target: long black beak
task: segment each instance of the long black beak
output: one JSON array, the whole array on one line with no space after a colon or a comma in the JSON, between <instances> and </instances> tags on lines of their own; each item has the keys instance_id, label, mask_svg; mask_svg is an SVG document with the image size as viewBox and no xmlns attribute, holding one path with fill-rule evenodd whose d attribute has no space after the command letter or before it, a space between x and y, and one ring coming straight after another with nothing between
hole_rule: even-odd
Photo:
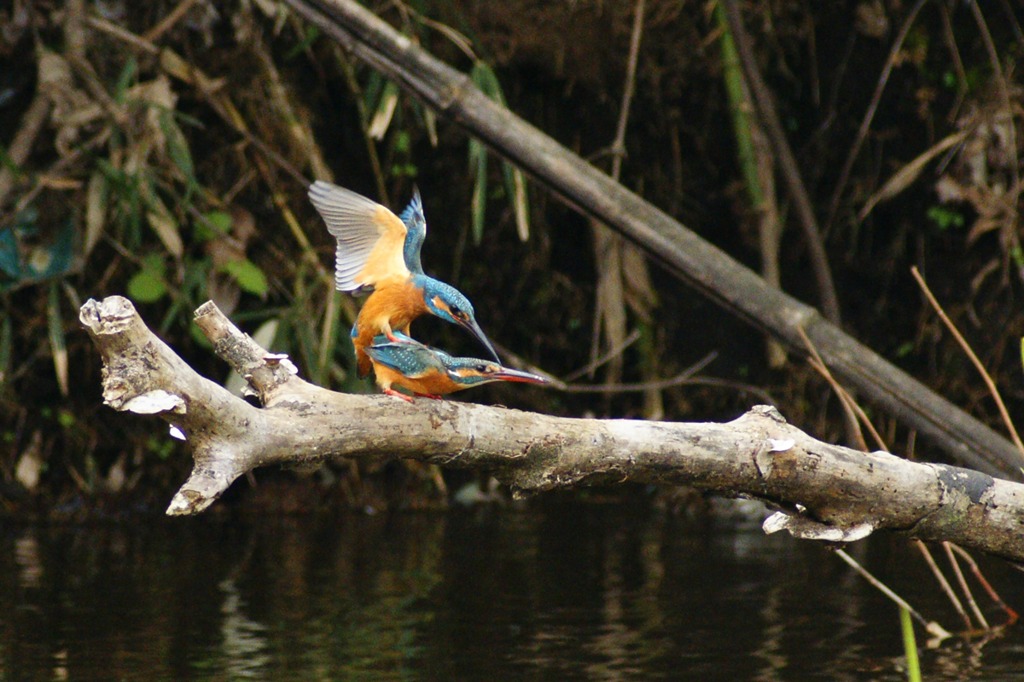
<instances>
[{"instance_id":1,"label":"long black beak","mask_svg":"<svg viewBox=\"0 0 1024 682\"><path fill-rule=\"evenodd\" d=\"M491 343L477 323L472 317L463 322L459 323L474 335L476 339L480 341L487 349L495 361L501 365L501 361Z\"/></svg>"},{"instance_id":2,"label":"long black beak","mask_svg":"<svg viewBox=\"0 0 1024 682\"><path fill-rule=\"evenodd\" d=\"M513 382L517 382L537 384L546 384L550 381L544 377L535 374L503 367L501 370L490 375L491 379Z\"/></svg>"}]
</instances>

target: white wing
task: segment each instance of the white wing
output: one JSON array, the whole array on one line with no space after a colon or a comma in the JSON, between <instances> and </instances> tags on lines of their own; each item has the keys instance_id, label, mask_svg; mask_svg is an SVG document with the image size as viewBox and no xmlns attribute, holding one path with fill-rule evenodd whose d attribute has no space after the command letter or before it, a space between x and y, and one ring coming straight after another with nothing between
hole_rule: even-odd
<instances>
[{"instance_id":1,"label":"white wing","mask_svg":"<svg viewBox=\"0 0 1024 682\"><path fill-rule=\"evenodd\" d=\"M407 231L404 223L387 208L354 192L324 181L317 181L309 188L309 198L325 222L329 232L337 239L335 274L336 289L348 292L371 289L381 280L393 277L407 278L410 274L404 260L403 249Z\"/></svg>"}]
</instances>

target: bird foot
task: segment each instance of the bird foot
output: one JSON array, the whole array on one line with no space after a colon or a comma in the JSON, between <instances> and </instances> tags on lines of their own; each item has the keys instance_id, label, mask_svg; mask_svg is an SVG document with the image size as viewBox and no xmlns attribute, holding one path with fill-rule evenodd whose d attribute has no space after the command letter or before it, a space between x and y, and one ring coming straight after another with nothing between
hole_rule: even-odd
<instances>
[{"instance_id":1,"label":"bird foot","mask_svg":"<svg viewBox=\"0 0 1024 682\"><path fill-rule=\"evenodd\" d=\"M421 396L435 400L443 400L443 397L441 395L426 393L418 393L415 395Z\"/></svg>"},{"instance_id":2,"label":"bird foot","mask_svg":"<svg viewBox=\"0 0 1024 682\"><path fill-rule=\"evenodd\" d=\"M387 388L382 390L387 395L397 397L409 403L413 403L413 398L405 394L390 388Z\"/></svg>"}]
</instances>

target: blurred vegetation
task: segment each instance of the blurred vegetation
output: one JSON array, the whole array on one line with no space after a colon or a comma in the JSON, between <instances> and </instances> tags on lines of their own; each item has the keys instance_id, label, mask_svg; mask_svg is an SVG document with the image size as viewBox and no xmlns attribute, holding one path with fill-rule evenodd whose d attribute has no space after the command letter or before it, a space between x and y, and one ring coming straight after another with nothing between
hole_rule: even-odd
<instances>
[{"instance_id":1,"label":"blurred vegetation","mask_svg":"<svg viewBox=\"0 0 1024 682\"><path fill-rule=\"evenodd\" d=\"M201 373L217 380L228 374L191 323L192 310L211 297L242 327L296 362L305 378L343 391L373 390L354 377L348 333L358 303L331 290L332 243L304 194L311 178L329 179L400 209L418 185L431 229L423 251L425 268L471 295L484 330L502 347L560 377L576 374L590 362L595 269L586 220L363 65L275 1L14 0L0 8L0 502L6 511L160 508L190 467L188 455L155 421L116 413L101 404L99 360L77 321L78 307L89 297L129 295L149 324ZM1014 414L1024 407L1017 342L1023 331L1020 161L1023 91L1017 66L1024 52L1020 7L1013 3L925 3L894 55L889 81L872 100L897 33L911 12L902 2L808 3L773 0L743 5L747 26L820 218L847 329L971 412L997 424L985 388L919 296L908 269L917 264L995 378ZM743 261L758 266L756 192L736 150L751 145L733 114L713 5L679 0L647 0L621 181ZM599 160L615 130L629 44L633 2L484 3L418 0L370 5L435 55L469 74L483 90L584 156ZM658 302L652 320L629 319L635 343L622 353L623 381L639 381L651 356L667 378L716 350L704 383L671 387L663 392L665 419L725 419L770 395L790 420L824 438L841 438L842 419L825 383L799 361L769 369L760 335L655 268ZM336 463L314 475L318 498L357 506L437 503L445 487L437 472ZM642 416L643 393L572 394L494 385L466 396L560 415ZM799 231L786 228L779 250L781 286L806 301L817 301ZM460 354L480 354L470 338L431 320L417 322L417 336ZM875 114L845 183L839 173L871 105ZM885 436L899 449L915 442L890 417L875 414ZM600 367L579 381L601 382Z\"/></svg>"}]
</instances>

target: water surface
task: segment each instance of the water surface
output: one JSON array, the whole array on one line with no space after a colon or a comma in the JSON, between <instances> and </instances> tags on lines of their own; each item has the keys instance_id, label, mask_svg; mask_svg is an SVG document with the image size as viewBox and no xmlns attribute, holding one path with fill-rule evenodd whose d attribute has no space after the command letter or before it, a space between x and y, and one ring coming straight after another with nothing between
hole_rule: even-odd
<instances>
[{"instance_id":1,"label":"water surface","mask_svg":"<svg viewBox=\"0 0 1024 682\"><path fill-rule=\"evenodd\" d=\"M903 680L897 610L835 557L817 545L648 512L630 513L616 505L573 505L537 512L490 509L467 512L248 519L137 519L112 525L5 525L0 533L0 674L1 680L173 680L496 679ZM1024 640L1019 627L988 641L955 640L922 654L926 680L1024 679ZM874 538L849 549L929 617L954 630L959 623L928 575L916 551L897 538ZM989 560L985 570L1012 606L1024 608L1024 575ZM978 592L993 623L1002 618Z\"/></svg>"}]
</instances>

